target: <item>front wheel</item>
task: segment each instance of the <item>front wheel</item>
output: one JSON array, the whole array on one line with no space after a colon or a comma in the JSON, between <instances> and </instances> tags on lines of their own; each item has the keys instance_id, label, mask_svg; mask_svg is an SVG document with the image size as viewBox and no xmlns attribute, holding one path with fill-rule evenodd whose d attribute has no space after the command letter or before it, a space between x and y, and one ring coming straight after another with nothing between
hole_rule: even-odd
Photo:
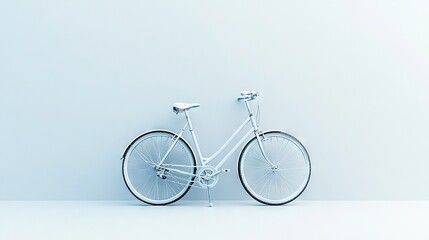
<instances>
[{"instance_id":1,"label":"front wheel","mask_svg":"<svg viewBox=\"0 0 429 240\"><path fill-rule=\"evenodd\" d=\"M256 200L262 203L270 205L280 205L288 203L297 198L305 189L309 181L311 170L311 165L309 156L305 148L297 139L290 135L279 131L269 131L260 135L263 149L270 163L265 158L262 153L256 137L250 140L245 146L241 152L238 165L238 169L240 180L246 191Z\"/></svg>"}]
</instances>

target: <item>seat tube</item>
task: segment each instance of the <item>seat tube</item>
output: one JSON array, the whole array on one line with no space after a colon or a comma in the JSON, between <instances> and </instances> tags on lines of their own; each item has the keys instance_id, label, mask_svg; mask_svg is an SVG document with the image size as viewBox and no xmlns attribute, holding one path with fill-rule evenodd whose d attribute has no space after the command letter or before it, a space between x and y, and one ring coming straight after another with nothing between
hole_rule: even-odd
<instances>
[{"instance_id":1,"label":"seat tube","mask_svg":"<svg viewBox=\"0 0 429 240\"><path fill-rule=\"evenodd\" d=\"M184 111L186 118L186 119L189 125L189 130L191 134L194 144L197 150L198 155L200 159L200 162L204 165L203 161L203 157L201 153L200 149L196 136L194 132L192 122L191 124L190 116L188 114L187 110Z\"/></svg>"}]
</instances>

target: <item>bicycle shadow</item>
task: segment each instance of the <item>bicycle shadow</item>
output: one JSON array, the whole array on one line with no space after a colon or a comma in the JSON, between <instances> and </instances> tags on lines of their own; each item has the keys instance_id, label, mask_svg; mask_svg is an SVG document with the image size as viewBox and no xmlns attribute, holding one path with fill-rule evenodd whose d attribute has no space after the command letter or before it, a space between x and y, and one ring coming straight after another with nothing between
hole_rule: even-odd
<instances>
[{"instance_id":1,"label":"bicycle shadow","mask_svg":"<svg viewBox=\"0 0 429 240\"><path fill-rule=\"evenodd\" d=\"M215 205L212 207L216 208L216 206L221 207L247 207L270 208L278 208L301 207L305 205L305 203L301 201L296 201L283 205L268 205L260 203L256 201L242 201L238 200L234 201L217 201L215 200L211 202ZM204 201L198 200L193 201L187 200L189 201L181 201L166 205L152 205L141 202L128 201L120 203L119 205L138 207L162 208L168 207L169 208L181 208L185 207L198 208L204 207L210 208L208 205L208 201Z\"/></svg>"}]
</instances>

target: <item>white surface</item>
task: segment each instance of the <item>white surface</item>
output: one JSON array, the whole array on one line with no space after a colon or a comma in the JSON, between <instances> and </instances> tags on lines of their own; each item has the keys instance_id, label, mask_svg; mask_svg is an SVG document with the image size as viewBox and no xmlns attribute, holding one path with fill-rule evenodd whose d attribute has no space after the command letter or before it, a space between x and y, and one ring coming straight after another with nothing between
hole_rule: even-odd
<instances>
[{"instance_id":1,"label":"white surface","mask_svg":"<svg viewBox=\"0 0 429 240\"><path fill-rule=\"evenodd\" d=\"M205 156L213 153L239 125L246 116L245 106L235 100L241 90L259 90L262 112L261 125L263 129L283 129L300 139L308 149L313 165L313 174L309 186L302 199L429 199L427 184L429 180L429 107L429 0L368 0L354 1L332 0L286 1L220 0L212 1L190 0L129 0L77 0L69 1L47 0L1 0L0 9L0 199L13 200L25 199L36 200L132 200L132 196L124 186L120 171L120 157L127 144L138 134L153 128L165 128L177 131L184 125L183 118L172 113L173 102L200 102L202 107L190 111ZM213 199L248 199L235 174L237 153L225 168L232 168L231 173L220 180L219 187L213 190ZM186 199L206 199L205 191L191 191Z\"/></svg>"},{"instance_id":2,"label":"white surface","mask_svg":"<svg viewBox=\"0 0 429 240\"><path fill-rule=\"evenodd\" d=\"M275 207L262 206L253 202L223 202L215 201L212 208L207 207L207 202L179 202L176 206L154 207L142 206L135 202L0 202L0 240L29 239L216 239L328 239L414 239L412 240L429 239L429 231L427 224L429 213L429 202L419 202L411 201L401 202L371 201L367 202L347 201L299 201L287 206Z\"/></svg>"}]
</instances>

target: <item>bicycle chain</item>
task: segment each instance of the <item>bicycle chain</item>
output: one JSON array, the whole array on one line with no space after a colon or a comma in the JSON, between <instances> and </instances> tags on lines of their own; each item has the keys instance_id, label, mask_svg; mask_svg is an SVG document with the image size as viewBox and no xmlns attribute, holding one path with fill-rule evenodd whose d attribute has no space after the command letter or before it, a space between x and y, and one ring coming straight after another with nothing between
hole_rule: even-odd
<instances>
[{"instance_id":1,"label":"bicycle chain","mask_svg":"<svg viewBox=\"0 0 429 240\"><path fill-rule=\"evenodd\" d=\"M203 187L202 187L198 184L192 184L192 185L188 183L189 184L183 184L185 183L178 182L171 180L168 179L168 177L164 180L171 182L182 185L183 186L189 186L203 189ZM171 173L167 172L170 176L176 179L183 180L187 182L197 183L200 181L192 180L191 180L184 178L172 175Z\"/></svg>"}]
</instances>

